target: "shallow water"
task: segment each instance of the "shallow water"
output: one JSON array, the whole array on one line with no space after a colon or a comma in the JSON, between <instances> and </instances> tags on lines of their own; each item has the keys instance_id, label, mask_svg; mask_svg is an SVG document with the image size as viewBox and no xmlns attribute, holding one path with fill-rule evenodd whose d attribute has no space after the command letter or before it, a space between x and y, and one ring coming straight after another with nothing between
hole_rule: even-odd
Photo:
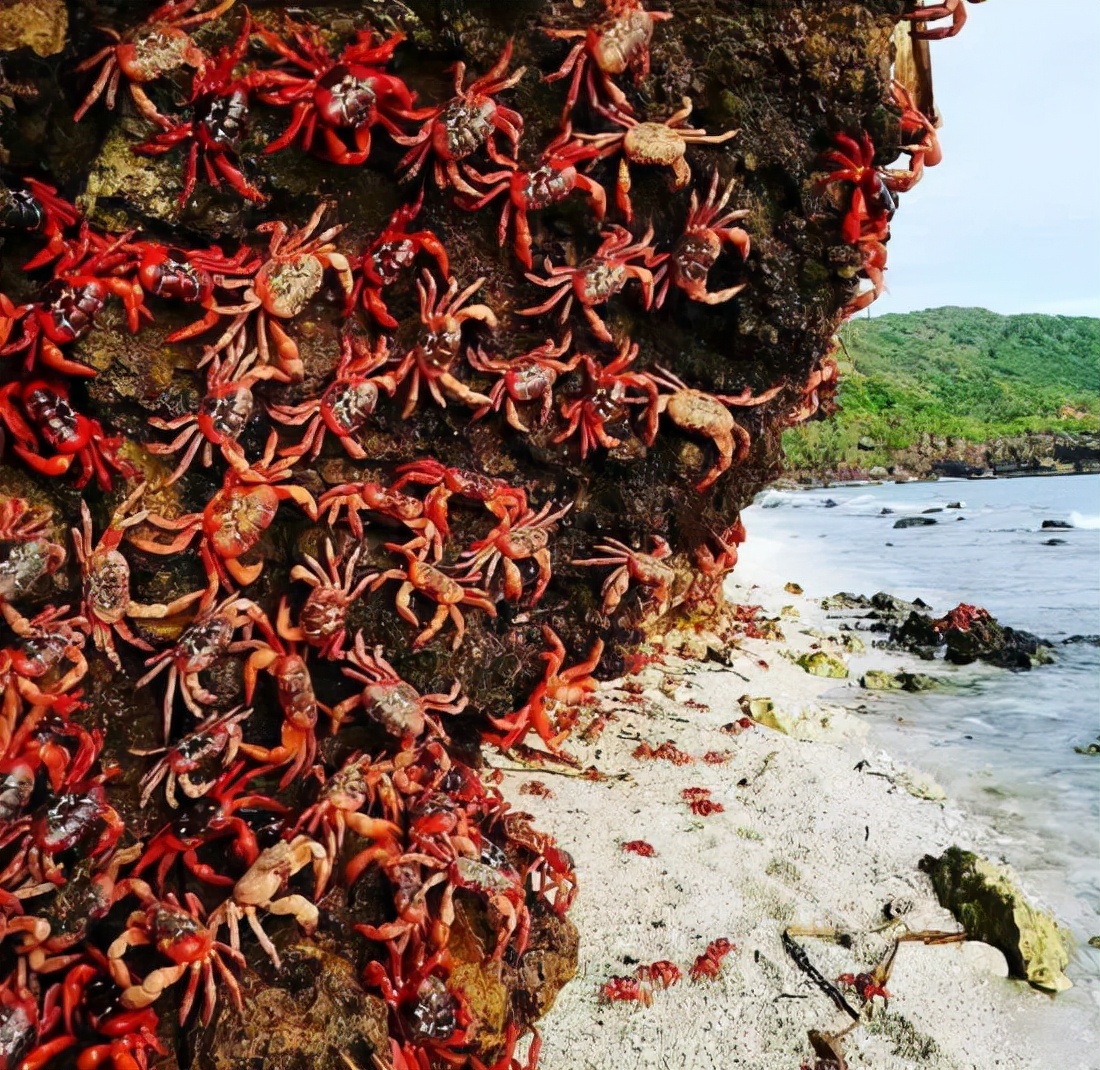
<instances>
[{"instance_id":1,"label":"shallow water","mask_svg":"<svg viewBox=\"0 0 1100 1070\"><path fill-rule=\"evenodd\" d=\"M940 614L962 601L982 605L1003 623L1055 641L1056 664L1020 674L978 666L956 668L937 661L929 671L952 680L951 690L884 698L871 704L872 738L889 752L930 772L965 811L987 817L999 852L1071 930L1078 945L1068 973L1079 987L1072 1000L1087 997L1100 1004L1100 951L1087 947L1087 939L1100 933L1100 757L1074 753L1100 736L1100 648L1084 643L1060 645L1069 635L1100 635L1100 475L850 487L797 492L766 491L743 516L749 537L741 552L740 575L771 574L800 583L808 595L818 597L844 590L871 595L880 589L907 598L921 597ZM934 509L935 526L894 529L895 520ZM1041 529L1042 520L1065 520L1072 529Z\"/></svg>"}]
</instances>

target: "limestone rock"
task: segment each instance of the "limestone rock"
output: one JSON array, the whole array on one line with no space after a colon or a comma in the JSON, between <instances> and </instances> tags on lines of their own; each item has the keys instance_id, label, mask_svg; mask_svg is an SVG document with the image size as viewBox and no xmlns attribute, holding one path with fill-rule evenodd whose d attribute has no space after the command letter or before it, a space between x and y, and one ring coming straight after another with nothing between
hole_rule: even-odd
<instances>
[{"instance_id":1,"label":"limestone rock","mask_svg":"<svg viewBox=\"0 0 1100 1070\"><path fill-rule=\"evenodd\" d=\"M329 953L315 944L303 941L286 950L280 981L289 987L267 986L256 974L246 973L241 980L244 1011L238 1015L226 998L222 1011L201 1036L195 1066L201 1070L232 1070L244 1066L263 1066L273 1070L306 1070L315 1066L342 1065L341 1054L353 1060L355 1065L368 1066L374 1056L385 1058L389 1053L386 1006L383 1001L361 988L356 967L346 958Z\"/></svg>"},{"instance_id":2,"label":"limestone rock","mask_svg":"<svg viewBox=\"0 0 1100 1070\"><path fill-rule=\"evenodd\" d=\"M0 51L11 51L28 46L40 57L54 56L64 50L68 27L68 12L64 0L6 0L0 7Z\"/></svg>"},{"instance_id":3,"label":"limestone rock","mask_svg":"<svg viewBox=\"0 0 1100 1070\"><path fill-rule=\"evenodd\" d=\"M821 651L814 651L800 656L795 662L812 675L830 678L845 678L849 675L847 667L840 658Z\"/></svg>"},{"instance_id":4,"label":"limestone rock","mask_svg":"<svg viewBox=\"0 0 1100 1070\"><path fill-rule=\"evenodd\" d=\"M919 867L929 875L941 904L953 913L970 937L993 945L1005 954L1012 976L1023 978L1036 987L1053 992L1063 991L1072 986L1063 971L1069 959L1065 938L1051 915L1031 905L1018 887L1010 870L956 847L950 847L941 857L925 856Z\"/></svg>"}]
</instances>

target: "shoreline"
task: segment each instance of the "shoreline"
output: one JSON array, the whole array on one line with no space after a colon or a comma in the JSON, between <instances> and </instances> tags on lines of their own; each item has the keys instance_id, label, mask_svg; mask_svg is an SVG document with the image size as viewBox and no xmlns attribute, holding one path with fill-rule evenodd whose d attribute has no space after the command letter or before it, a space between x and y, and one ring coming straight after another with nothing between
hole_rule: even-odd
<instances>
[{"instance_id":1,"label":"shoreline","mask_svg":"<svg viewBox=\"0 0 1100 1070\"><path fill-rule=\"evenodd\" d=\"M804 491L828 489L835 487L847 487L947 483L960 484L1014 479L1095 476L1100 474L1100 468L1083 470L1061 471L1019 471L968 476L939 475L933 474L908 476L900 479L892 478L870 478L834 479L826 481L806 480L786 476L773 482L767 489L786 491Z\"/></svg>"},{"instance_id":2,"label":"shoreline","mask_svg":"<svg viewBox=\"0 0 1100 1070\"><path fill-rule=\"evenodd\" d=\"M930 779L871 746L855 706L822 697L842 681L811 676L782 654L819 648L842 657L841 633L812 599L783 591L782 577L735 575L734 602L762 606L766 617L778 617L784 639L742 639L726 668L669 657L628 680L605 684L580 728L598 711L611 719L596 741L583 743L576 733L566 744L585 767L595 764L604 779L593 781L559 769L520 769L504 760L502 789L515 808L532 812L576 861L580 892L570 915L581 934L580 968L542 1023L543 1064L556 1070L597 1070L616 1065L660 1068L786 1070L813 1063L807 1031L834 1032L851 1023L794 963L782 946L782 931L838 929L851 935L851 947L809 936L797 940L826 978L869 971L883 959L903 925L912 930L958 930L916 864L954 844L990 856L990 830L943 799ZM881 1070L978 1068L1096 1070L1096 1008L1064 994L1055 1001L1020 981L1009 980L1002 953L976 942L935 946L902 943L888 983L889 1007L879 1000L843 1042L848 1067ZM600 985L660 959L674 962L684 974L679 984L652 992L652 1006L599 1000ZM732 734L721 729L743 716L741 697L769 698L792 735L759 725ZM735 944L715 980L689 981L687 970L711 940L723 937ZM872 649L858 656L859 668L907 669L916 659ZM688 787L705 788L723 811L696 817L680 795ZM655 750L668 739L693 760L682 764L633 756L643 743ZM652 858L626 852L621 843L641 839L653 846ZM552 798L530 795L532 781L551 789ZM721 764L702 760L707 753L728 756Z\"/></svg>"}]
</instances>

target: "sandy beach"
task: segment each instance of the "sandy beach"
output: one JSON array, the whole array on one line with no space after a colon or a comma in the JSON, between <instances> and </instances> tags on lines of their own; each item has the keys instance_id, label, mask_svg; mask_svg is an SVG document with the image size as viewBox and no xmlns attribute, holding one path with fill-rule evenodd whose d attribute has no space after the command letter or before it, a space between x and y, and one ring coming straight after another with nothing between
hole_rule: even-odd
<instances>
[{"instance_id":1,"label":"sandy beach","mask_svg":"<svg viewBox=\"0 0 1100 1070\"><path fill-rule=\"evenodd\" d=\"M905 932L957 932L956 920L939 905L918 861L954 844L996 858L989 831L954 807L930 779L869 746L856 704L870 700L857 681L866 668L917 668L905 656L872 650L849 655L833 620L812 599L783 590L783 575L747 574L739 567L727 593L738 603L760 605L781 627L783 639L743 639L726 666L668 657L628 680L607 683L580 726L599 712L610 718L596 740L569 739L571 753L603 775L596 781L565 771L521 769L502 759L503 791L516 807L533 813L574 857L581 890L570 916L581 933L580 970L542 1022L542 1064L549 1070L656 1070L793 1069L814 1064L808 1031L834 1035L854 1023L794 962L781 941L788 929L824 978L872 971ZM850 1069L1095 1070L1100 1064L1098 1009L1072 991L1054 999L1008 976L1004 955L984 943L900 943L887 984L889 1003L877 997L864 1008L853 989L844 991L861 1018L841 1041ZM652 984L651 1005L601 999L601 985L662 959L676 964L683 978L667 989ZM825 679L807 674L791 657L816 648L849 662L848 680ZM788 732L758 725L734 731L745 698L769 698ZM690 980L689 969L710 942L721 937L733 944L713 979ZM705 789L722 810L696 815L681 794L687 788ZM653 749L673 741L672 760L635 758L639 747ZM649 857L622 848L637 839L653 846Z\"/></svg>"}]
</instances>

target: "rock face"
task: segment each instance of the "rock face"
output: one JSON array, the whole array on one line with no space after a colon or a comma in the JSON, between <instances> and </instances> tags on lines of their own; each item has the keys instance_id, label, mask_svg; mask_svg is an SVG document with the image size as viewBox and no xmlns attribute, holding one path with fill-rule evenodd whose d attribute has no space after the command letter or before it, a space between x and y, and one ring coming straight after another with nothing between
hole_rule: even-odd
<instances>
[{"instance_id":1,"label":"rock face","mask_svg":"<svg viewBox=\"0 0 1100 1070\"><path fill-rule=\"evenodd\" d=\"M352 1058L360 1066L388 1058L376 995L356 989L367 952L345 961L343 944L363 948L351 923L382 933L407 956L440 947L432 967L404 963L406 978L424 967L450 994L435 1002L458 1008L442 1043L469 1028L478 1057L488 1063L544 1009L575 968L575 935L563 915L574 892L569 854L523 822L511 822L476 774L477 747L522 745L528 727L556 750L572 722L551 723L547 689L584 694L589 675L614 676L641 637L683 626L692 635L721 635L723 577L737 560L738 512L780 468L780 434L792 422L826 411L835 385L831 338L861 286L866 251L841 231L852 203L851 185L824 181L822 157L838 135L867 133L885 167L899 155L899 109L891 101L894 26L910 0L679 0L653 28L649 73L621 79L630 106L647 122L661 123L691 105L691 124L722 142L691 144L684 169L637 162L629 169L633 220L615 196L618 158L584 161L611 196L601 223L584 196L530 212L535 270L583 265L629 222L629 242L652 238L635 279L597 309L608 334L575 306L571 314L520 315L548 296L513 255L513 229L501 239L502 200L477 211L437 184L432 163L409 175L408 146L426 115L377 129L367 163L341 166L294 148L265 152L288 126L289 112L255 99L237 116L226 103L191 93L190 67L169 72L146 89L157 107L184 124L205 122L216 102L229 116L216 133L241 139L231 154L237 190L226 173L200 166L191 198L181 201L186 147L145 155L132 150L158 133L121 87L113 111L100 99L78 125L70 118L92 89L95 72L73 70L112 40L99 27L131 34L156 6L72 0L69 51L44 63L24 50L5 57L4 78L30 87L26 100L0 114L10 172L55 184L109 243L115 235L208 256L276 257L282 227L296 235L312 221L333 247L319 286L295 317L277 318L298 355L293 374L268 375L289 346L265 356L255 324L214 360L215 341L250 299L260 274L220 264L213 297L200 306L144 294L154 321L131 333L115 292L80 338L59 342L77 373L63 380L68 405L101 425L129 478L99 478L85 490L74 485L79 464L34 474L9 454L0 490L52 511L49 536L71 546L69 530L87 504L91 531L101 535L141 479L148 484L141 508L164 519L164 526L116 523L134 601L159 606L207 588L210 606L240 593L252 607L237 656L214 656L201 665L201 703L227 716L258 672L243 756L288 817L258 834L266 850L285 844L318 798L319 785L365 753L378 767L361 814L402 824L400 852L425 840L438 852L402 867L386 856L354 885L356 900L346 913L324 905L317 942L299 945L300 988L262 983L274 976L253 962L243 1018L224 1011L202 1040L203 1066L238 1065L258 1057L291 1068ZM417 106L444 105L456 92L450 66L463 62L466 88L512 50L498 102L523 116L518 166L533 169L560 131L568 81L549 82L574 39L605 14L597 3L438 4L435 0L294 7L293 18L335 55L360 31L404 35L391 69L418 95ZM80 726L104 732L103 760L118 766L104 790L126 826L127 844L149 839L176 816L159 794L152 806L138 802L166 721L171 743L195 727L195 710L169 703L162 719L166 674L137 689L148 667L173 661L172 678L198 679L179 650L194 639L195 608L132 622L148 651L120 642L118 667L87 642L84 705L71 716ZM350 308L339 256L359 271L395 211L416 204L415 233L435 235L449 253L454 290L482 309L461 330L451 378L416 286L440 266L427 254L385 291L393 326ZM362 649L448 713L427 736L404 691L381 713L362 680L299 622L315 586L356 591L342 623ZM751 242L749 256L728 242L707 270L711 292L738 291L714 305L672 286L666 296L657 256L681 255L691 205L727 196ZM375 403L345 447L330 424L317 450L300 444L346 349L379 354ZM289 683L244 658L262 642L302 644L321 711L346 710L318 728L296 776L280 777L309 732L283 721ZM576 357L554 383L545 412L520 391L518 417L494 403L502 380L485 362L513 361L550 338ZM288 71L269 44L250 34L244 4L191 28L196 45L245 78L262 67ZM0 291L20 308L51 299L52 259L30 273L20 267L43 249L41 227L4 230ZM185 432L225 401L227 366L250 382L236 453ZM416 516L364 506L365 530L312 503L337 486L356 484L404 494ZM74 555L18 599L26 613L81 602L82 572ZM214 565L206 523L227 514L255 545ZM234 481L283 491L255 532ZM572 132L599 139L616 119L581 102L572 116ZM294 39L282 5L253 4L254 29ZM208 554L155 552L190 522ZM3 388L21 390L22 356L0 362ZM70 263L82 258L78 222L61 226ZM169 335L212 313L198 340L169 342ZM500 182L501 160L456 156ZM409 1015L390 1007L388 1026L409 1041ZM455 578L484 586L462 604L461 632ZM532 901L529 939L509 898ZM177 483L167 479L190 441L193 461ZM274 944L289 956L296 922L278 928ZM232 850L202 850L242 877ZM19 353L36 352L24 325L13 326ZM352 836L337 858L334 883L344 880ZM367 1039L350 1055L339 1043L345 1030ZM202 829L199 804L182 800L184 815ZM179 1052L195 1051L194 1036L171 1033ZM402 993L404 1003L432 1002L433 991ZM477 554L499 539L505 561ZM253 627L280 620L281 640ZM37 428L27 432L43 454L53 454Z\"/></svg>"},{"instance_id":2,"label":"rock face","mask_svg":"<svg viewBox=\"0 0 1100 1070\"><path fill-rule=\"evenodd\" d=\"M938 858L926 855L920 866L929 875L941 904L953 913L970 937L992 945L1005 954L1012 975L1026 980L1036 987L1053 992L1063 991L1072 985L1063 971L1069 960L1065 939L1051 916L1028 903L1014 882L1012 872L953 846Z\"/></svg>"}]
</instances>

